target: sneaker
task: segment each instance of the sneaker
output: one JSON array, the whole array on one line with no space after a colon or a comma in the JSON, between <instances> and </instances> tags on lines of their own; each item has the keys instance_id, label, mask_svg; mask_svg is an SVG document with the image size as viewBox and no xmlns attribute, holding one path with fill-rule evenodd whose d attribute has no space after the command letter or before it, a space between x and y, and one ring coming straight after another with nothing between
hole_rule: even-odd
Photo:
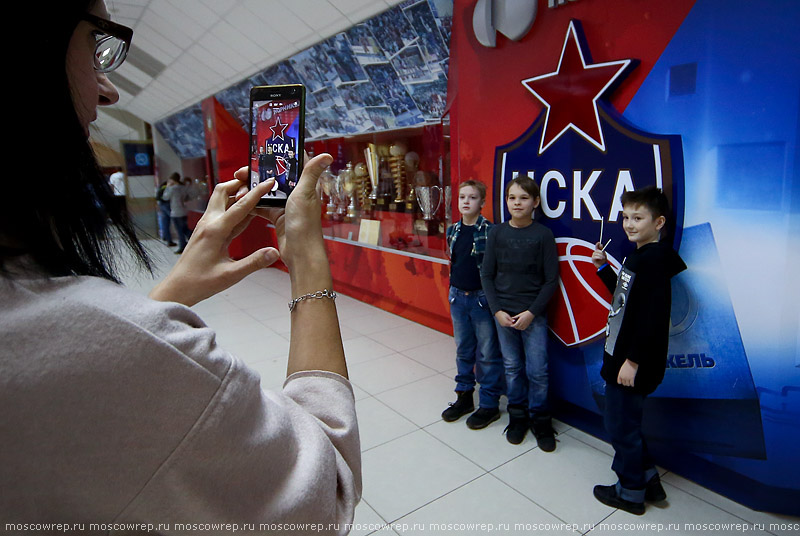
<instances>
[{"instance_id":1,"label":"sneaker","mask_svg":"<svg viewBox=\"0 0 800 536\"><path fill-rule=\"evenodd\" d=\"M465 415L471 413L475 410L474 405L473 396L474 390L460 392L456 391L458 397L455 403L450 403L448 408L443 411L441 415L443 420L447 422L452 422L456 421Z\"/></svg>"},{"instance_id":2,"label":"sneaker","mask_svg":"<svg viewBox=\"0 0 800 536\"><path fill-rule=\"evenodd\" d=\"M659 502L664 500L667 498L665 490L661 484L659 475L655 474L647 483L645 491L645 501L650 502Z\"/></svg>"},{"instance_id":3,"label":"sneaker","mask_svg":"<svg viewBox=\"0 0 800 536\"><path fill-rule=\"evenodd\" d=\"M509 423L504 432L509 443L514 444L520 444L523 440L529 428L529 421L526 407L510 406L507 408L509 415Z\"/></svg>"},{"instance_id":4,"label":"sneaker","mask_svg":"<svg viewBox=\"0 0 800 536\"><path fill-rule=\"evenodd\" d=\"M542 451L551 452L555 450L556 446L555 433L552 427L552 421L550 415L536 415L531 418L530 425L531 430L537 441L537 445Z\"/></svg>"},{"instance_id":5,"label":"sneaker","mask_svg":"<svg viewBox=\"0 0 800 536\"><path fill-rule=\"evenodd\" d=\"M598 485L593 488L593 493L596 499L602 503L613 508L617 508L635 515L643 515L645 511L644 503L638 503L626 500L620 497L617 493L615 485L606 486Z\"/></svg>"},{"instance_id":6,"label":"sneaker","mask_svg":"<svg viewBox=\"0 0 800 536\"><path fill-rule=\"evenodd\" d=\"M480 408L467 419L466 424L468 428L475 430L486 428L490 424L500 418L500 412L498 408Z\"/></svg>"}]
</instances>

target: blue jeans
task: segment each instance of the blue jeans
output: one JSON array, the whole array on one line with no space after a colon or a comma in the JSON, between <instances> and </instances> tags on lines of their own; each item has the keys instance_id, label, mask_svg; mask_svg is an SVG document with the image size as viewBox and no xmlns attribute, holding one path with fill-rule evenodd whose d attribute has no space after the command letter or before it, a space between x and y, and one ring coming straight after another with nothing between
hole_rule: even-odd
<instances>
[{"instance_id":1,"label":"blue jeans","mask_svg":"<svg viewBox=\"0 0 800 536\"><path fill-rule=\"evenodd\" d=\"M171 227L170 229L171 221L171 211L169 203L158 202L158 222L161 238L168 243L172 242Z\"/></svg>"},{"instance_id":2,"label":"blue jeans","mask_svg":"<svg viewBox=\"0 0 800 536\"><path fill-rule=\"evenodd\" d=\"M623 498L636 502L642 502L647 481L656 474L655 463L649 453L642 431L643 408L646 396L615 384L607 383L605 390L604 424L615 452L612 467L619 479L618 492Z\"/></svg>"},{"instance_id":3,"label":"blue jeans","mask_svg":"<svg viewBox=\"0 0 800 536\"><path fill-rule=\"evenodd\" d=\"M548 413L547 397L548 393L547 325L546 317L539 314L523 332L512 327L502 327L495 318L505 369L508 405L527 407L531 415Z\"/></svg>"},{"instance_id":4,"label":"blue jeans","mask_svg":"<svg viewBox=\"0 0 800 536\"><path fill-rule=\"evenodd\" d=\"M456 354L457 374L455 378L457 391L466 391L474 389L476 381L480 384L479 395L480 407L491 409L498 408L500 395L504 392L503 364L492 314L482 290L466 292L450 286L449 295L450 308L456 346Z\"/></svg>"}]
</instances>

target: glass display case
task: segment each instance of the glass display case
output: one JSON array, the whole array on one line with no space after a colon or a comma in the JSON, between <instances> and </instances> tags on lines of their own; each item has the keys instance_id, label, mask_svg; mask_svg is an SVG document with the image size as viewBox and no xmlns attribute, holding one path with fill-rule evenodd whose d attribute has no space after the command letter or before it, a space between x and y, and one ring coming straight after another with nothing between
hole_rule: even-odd
<instances>
[{"instance_id":1,"label":"glass display case","mask_svg":"<svg viewBox=\"0 0 800 536\"><path fill-rule=\"evenodd\" d=\"M327 238L379 249L447 260L445 230L452 217L452 200L449 167L449 136L447 123L307 142L306 149L310 156L325 151L334 156L334 162L322 175L318 184L318 192L322 205L323 232Z\"/></svg>"}]
</instances>

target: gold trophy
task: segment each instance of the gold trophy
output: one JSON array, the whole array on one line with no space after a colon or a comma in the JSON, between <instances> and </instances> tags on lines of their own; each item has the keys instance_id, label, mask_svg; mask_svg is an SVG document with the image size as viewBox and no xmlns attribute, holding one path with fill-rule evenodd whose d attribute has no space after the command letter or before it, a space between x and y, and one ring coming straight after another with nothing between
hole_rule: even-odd
<instances>
[{"instance_id":1,"label":"gold trophy","mask_svg":"<svg viewBox=\"0 0 800 536\"><path fill-rule=\"evenodd\" d=\"M402 141L397 141L390 145L388 159L389 169L391 173L395 191L395 197L390 208L397 209L397 204L401 204L405 201L404 192L407 178L406 175L406 169L405 156L408 152L407 147Z\"/></svg>"},{"instance_id":2,"label":"gold trophy","mask_svg":"<svg viewBox=\"0 0 800 536\"><path fill-rule=\"evenodd\" d=\"M362 161L354 166L354 174L357 183L358 205L360 207L368 207L368 191L369 183L367 167Z\"/></svg>"},{"instance_id":3,"label":"gold trophy","mask_svg":"<svg viewBox=\"0 0 800 536\"><path fill-rule=\"evenodd\" d=\"M369 196L370 206L374 206L377 202L379 178L379 160L376 145L370 142L364 150L366 161L366 165L371 187L370 195Z\"/></svg>"}]
</instances>

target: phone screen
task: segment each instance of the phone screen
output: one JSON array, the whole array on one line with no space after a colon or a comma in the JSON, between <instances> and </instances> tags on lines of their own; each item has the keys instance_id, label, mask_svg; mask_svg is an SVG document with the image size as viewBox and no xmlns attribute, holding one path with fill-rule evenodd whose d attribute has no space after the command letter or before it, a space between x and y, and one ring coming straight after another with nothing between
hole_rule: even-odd
<instances>
[{"instance_id":1,"label":"phone screen","mask_svg":"<svg viewBox=\"0 0 800 536\"><path fill-rule=\"evenodd\" d=\"M251 91L250 189L271 178L276 179L273 188L263 197L259 204L282 206L297 183L302 169L304 126L304 88L298 85L282 86L254 87Z\"/></svg>"}]
</instances>

